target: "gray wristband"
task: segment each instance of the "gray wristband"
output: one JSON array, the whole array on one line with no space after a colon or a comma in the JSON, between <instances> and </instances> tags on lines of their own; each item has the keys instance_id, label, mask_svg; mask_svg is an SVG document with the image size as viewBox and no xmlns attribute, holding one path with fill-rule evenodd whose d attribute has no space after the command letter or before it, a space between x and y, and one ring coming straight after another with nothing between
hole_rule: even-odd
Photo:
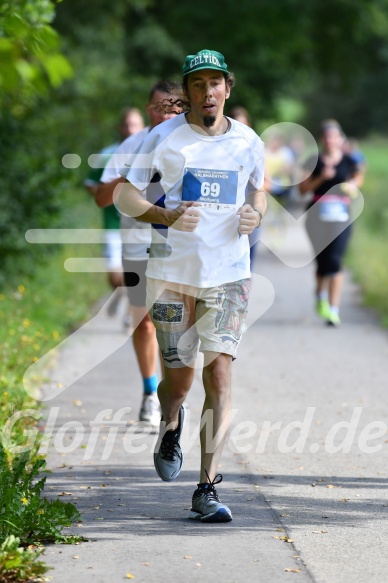
<instances>
[{"instance_id":1,"label":"gray wristband","mask_svg":"<svg viewBox=\"0 0 388 583\"><path fill-rule=\"evenodd\" d=\"M263 214L262 213L259 209L255 208L253 210L257 212L259 215L260 219L259 223L256 228L260 228L259 227L261 224L263 218Z\"/></svg>"}]
</instances>

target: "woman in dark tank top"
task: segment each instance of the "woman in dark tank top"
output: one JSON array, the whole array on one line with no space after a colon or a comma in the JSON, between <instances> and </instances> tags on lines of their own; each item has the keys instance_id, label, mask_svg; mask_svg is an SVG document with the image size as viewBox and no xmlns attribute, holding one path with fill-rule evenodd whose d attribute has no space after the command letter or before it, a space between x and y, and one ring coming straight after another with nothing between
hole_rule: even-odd
<instances>
[{"instance_id":1,"label":"woman in dark tank top","mask_svg":"<svg viewBox=\"0 0 388 583\"><path fill-rule=\"evenodd\" d=\"M321 126L321 139L322 147L314 170L300 183L300 194L304 194L313 192L313 196L307 207L309 211L306 222L306 229L315 252L317 268L316 273L316 311L329 325L336 326L340 324L339 311L343 280L342 263L351 233L351 220L349 212L350 203L349 188L361 186L363 179L363 173L351 157L343 152L344 135L340 126L335 120L325 120ZM311 161L307 161L306 167L311 167Z\"/></svg>"}]
</instances>

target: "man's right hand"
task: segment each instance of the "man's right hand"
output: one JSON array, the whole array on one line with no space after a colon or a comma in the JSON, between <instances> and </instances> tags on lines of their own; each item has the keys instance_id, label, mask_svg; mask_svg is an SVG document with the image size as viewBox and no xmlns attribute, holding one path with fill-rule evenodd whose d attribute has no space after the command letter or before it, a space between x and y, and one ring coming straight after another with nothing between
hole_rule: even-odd
<instances>
[{"instance_id":1,"label":"man's right hand","mask_svg":"<svg viewBox=\"0 0 388 583\"><path fill-rule=\"evenodd\" d=\"M169 211L168 215L170 227L180 231L191 232L195 231L200 219L200 214L198 208L195 208L202 206L201 203L189 201L182 201L176 209Z\"/></svg>"}]
</instances>

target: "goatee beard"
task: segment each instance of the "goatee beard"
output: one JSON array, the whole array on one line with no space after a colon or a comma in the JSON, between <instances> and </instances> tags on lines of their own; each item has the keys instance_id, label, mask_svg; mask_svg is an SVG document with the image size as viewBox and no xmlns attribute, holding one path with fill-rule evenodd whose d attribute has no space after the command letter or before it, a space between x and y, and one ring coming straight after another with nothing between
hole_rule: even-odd
<instances>
[{"instance_id":1,"label":"goatee beard","mask_svg":"<svg viewBox=\"0 0 388 583\"><path fill-rule=\"evenodd\" d=\"M205 127L209 128L213 126L216 120L216 117L213 115L207 115L209 116L204 116L203 121Z\"/></svg>"}]
</instances>

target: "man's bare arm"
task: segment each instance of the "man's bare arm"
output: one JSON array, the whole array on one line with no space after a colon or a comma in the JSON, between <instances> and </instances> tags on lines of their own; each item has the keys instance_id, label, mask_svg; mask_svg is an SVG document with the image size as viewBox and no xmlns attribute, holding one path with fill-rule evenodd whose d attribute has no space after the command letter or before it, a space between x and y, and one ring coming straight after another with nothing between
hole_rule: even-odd
<instances>
[{"instance_id":1,"label":"man's bare arm","mask_svg":"<svg viewBox=\"0 0 388 583\"><path fill-rule=\"evenodd\" d=\"M125 179L122 177L120 177L108 183L104 183L100 182L96 189L94 193L95 200L98 206L101 208L109 206L113 204L113 194L116 186L121 183L125 183Z\"/></svg>"},{"instance_id":2,"label":"man's bare arm","mask_svg":"<svg viewBox=\"0 0 388 583\"><path fill-rule=\"evenodd\" d=\"M251 234L255 228L259 226L267 208L267 203L266 192L263 188L247 195L246 203L236 212L240 216L239 229L240 234Z\"/></svg>"},{"instance_id":3,"label":"man's bare arm","mask_svg":"<svg viewBox=\"0 0 388 583\"><path fill-rule=\"evenodd\" d=\"M192 202L182 202L175 210L170 210L156 206L145 199L137 188L129 182L117 184L113 194L113 201L117 201L116 205L121 213L134 217L139 221L165 225L181 231L194 231L199 221L199 213L196 207L201 206L200 203Z\"/></svg>"},{"instance_id":4,"label":"man's bare arm","mask_svg":"<svg viewBox=\"0 0 388 583\"><path fill-rule=\"evenodd\" d=\"M251 194L248 193L247 197L246 202L251 205L253 209L258 209L261 213L263 217L266 213L267 207L267 193L265 188L261 188Z\"/></svg>"}]
</instances>

